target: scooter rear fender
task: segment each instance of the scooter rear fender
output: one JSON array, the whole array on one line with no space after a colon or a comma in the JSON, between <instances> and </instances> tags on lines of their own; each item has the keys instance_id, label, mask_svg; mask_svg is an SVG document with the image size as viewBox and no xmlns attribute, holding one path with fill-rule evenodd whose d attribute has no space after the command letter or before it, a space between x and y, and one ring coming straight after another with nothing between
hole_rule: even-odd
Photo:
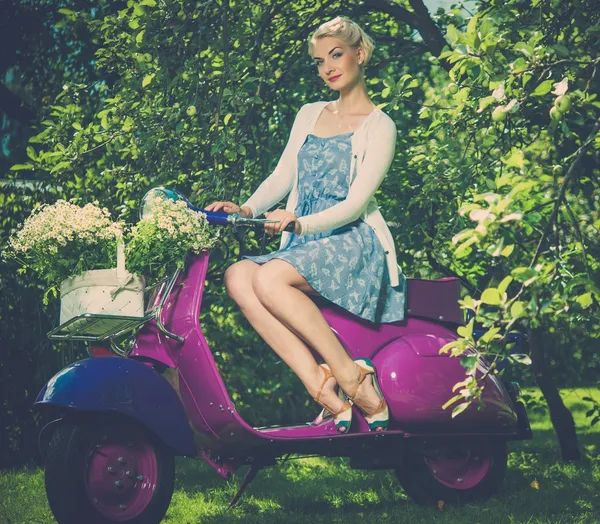
<instances>
[{"instance_id":1,"label":"scooter rear fender","mask_svg":"<svg viewBox=\"0 0 600 524\"><path fill-rule=\"evenodd\" d=\"M486 405L480 412L475 405L453 420L451 416L452 409L441 409L445 402L453 396L452 387L458 382L466 378L465 370L460 363L460 359L439 354L439 349L450 340L443 337L437 337L430 334L411 334L389 343L374 355L373 361L378 371L379 381L388 401L391 416L390 429L401 429L410 433L434 432L467 433L494 433L500 435L511 435L517 433L517 415L513 408L513 403L505 389L496 376L490 374L487 378L482 399ZM484 371L484 363L482 362L478 372Z\"/></svg>"},{"instance_id":2,"label":"scooter rear fender","mask_svg":"<svg viewBox=\"0 0 600 524\"><path fill-rule=\"evenodd\" d=\"M105 357L81 360L71 364L57 373L40 392L33 407L38 410L52 406L62 408L68 412L95 413L117 413L135 419L149 429L178 455L195 456L197 451L192 432L179 397L167 380L150 367L135 360L117 357Z\"/></svg>"}]
</instances>

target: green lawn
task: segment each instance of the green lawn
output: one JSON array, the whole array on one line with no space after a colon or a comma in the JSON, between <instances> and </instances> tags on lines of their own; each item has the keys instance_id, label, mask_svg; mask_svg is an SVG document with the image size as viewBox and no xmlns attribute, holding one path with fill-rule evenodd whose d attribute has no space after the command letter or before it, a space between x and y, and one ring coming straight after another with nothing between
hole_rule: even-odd
<instances>
[{"instance_id":1,"label":"green lawn","mask_svg":"<svg viewBox=\"0 0 600 524\"><path fill-rule=\"evenodd\" d=\"M564 464L560 462L558 449L548 417L543 413L530 412L534 434L534 441L510 444L509 469L503 490L495 498L483 503L454 508L434 509L418 507L405 496L393 473L356 471L349 468L346 461L310 458L294 461L280 468L262 471L248 490L236 509L229 511L226 507L240 480L228 484L200 462L185 459L178 462L177 486L165 523L294 523L298 522L357 523L367 519L371 522L418 523L528 523L578 524L600 522L600 426L593 431L585 417L586 405L580 398L590 394L600 400L600 390L563 390L563 396L576 417L584 459L579 464ZM46 502L41 469L0 472L0 524L54 522Z\"/></svg>"}]
</instances>

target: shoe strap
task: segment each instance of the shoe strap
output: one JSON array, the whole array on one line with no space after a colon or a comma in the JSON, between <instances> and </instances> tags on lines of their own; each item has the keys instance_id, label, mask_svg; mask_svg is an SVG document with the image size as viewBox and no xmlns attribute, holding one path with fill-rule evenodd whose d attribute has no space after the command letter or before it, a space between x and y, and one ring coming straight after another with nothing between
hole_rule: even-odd
<instances>
[{"instance_id":1,"label":"shoe strap","mask_svg":"<svg viewBox=\"0 0 600 524\"><path fill-rule=\"evenodd\" d=\"M375 412L367 415L370 419L377 415L385 411L388 407L386 402L384 398L381 398L379 405Z\"/></svg>"},{"instance_id":2,"label":"shoe strap","mask_svg":"<svg viewBox=\"0 0 600 524\"><path fill-rule=\"evenodd\" d=\"M326 383L329 378L333 377L331 370L327 367L320 365L319 367L322 369L325 374L324 378L320 386L316 396L314 399L315 401L324 407L325 407L319 400L323 389Z\"/></svg>"},{"instance_id":3,"label":"shoe strap","mask_svg":"<svg viewBox=\"0 0 600 524\"><path fill-rule=\"evenodd\" d=\"M355 387L354 392L350 395L348 395L348 398L353 402L355 402L354 399L357 393L360 386L363 382L368 374L373 374L373 371L364 368L358 364L355 365L359 368L360 374L358 381Z\"/></svg>"},{"instance_id":4,"label":"shoe strap","mask_svg":"<svg viewBox=\"0 0 600 524\"><path fill-rule=\"evenodd\" d=\"M351 405L348 401L345 401L345 402L341 409L336 413L332 413L332 414L334 418L338 416L340 414L348 409L351 409L352 406Z\"/></svg>"}]
</instances>

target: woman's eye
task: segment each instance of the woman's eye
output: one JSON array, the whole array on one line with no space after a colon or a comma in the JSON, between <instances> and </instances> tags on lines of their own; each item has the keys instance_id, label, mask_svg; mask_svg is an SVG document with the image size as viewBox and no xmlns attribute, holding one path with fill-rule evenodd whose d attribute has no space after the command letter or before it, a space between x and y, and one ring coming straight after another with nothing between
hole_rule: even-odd
<instances>
[{"instance_id":1,"label":"woman's eye","mask_svg":"<svg viewBox=\"0 0 600 524\"><path fill-rule=\"evenodd\" d=\"M334 53L333 57L335 58L338 57L342 56L342 53L336 52L338 53Z\"/></svg>"}]
</instances>

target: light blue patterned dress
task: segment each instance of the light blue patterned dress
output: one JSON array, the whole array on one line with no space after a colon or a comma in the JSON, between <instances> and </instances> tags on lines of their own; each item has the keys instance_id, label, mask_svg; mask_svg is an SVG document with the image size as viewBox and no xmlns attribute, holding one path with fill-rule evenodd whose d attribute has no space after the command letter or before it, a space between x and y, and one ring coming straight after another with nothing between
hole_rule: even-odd
<instances>
[{"instance_id":1,"label":"light blue patterned dress","mask_svg":"<svg viewBox=\"0 0 600 524\"><path fill-rule=\"evenodd\" d=\"M321 233L305 235L290 235L291 239L284 248L267 254L243 257L262 265L272 259L283 260L291 264L321 296L356 315L372 322L392 322L404 319L404 302L405 298L403 286L394 287L390 285L384 250L372 228L360 218L353 222L339 228ZM344 200L349 190L349 173L352 150L351 142L352 132L328 137L319 137L309 133L298 154L298 202L294 213L298 217L320 212Z\"/></svg>"}]
</instances>

